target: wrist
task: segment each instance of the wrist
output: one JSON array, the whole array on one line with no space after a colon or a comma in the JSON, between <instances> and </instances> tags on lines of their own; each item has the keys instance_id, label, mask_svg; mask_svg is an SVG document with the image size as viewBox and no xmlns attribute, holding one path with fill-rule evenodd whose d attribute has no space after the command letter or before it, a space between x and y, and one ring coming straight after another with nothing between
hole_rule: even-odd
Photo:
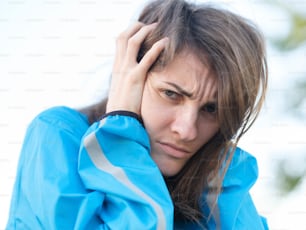
<instances>
[{"instance_id":1,"label":"wrist","mask_svg":"<svg viewBox=\"0 0 306 230\"><path fill-rule=\"evenodd\" d=\"M103 115L100 118L100 120L104 119L105 117L118 115L123 116L127 116L135 118L137 120L143 125L143 121L141 117L141 116L134 112L126 110L112 110L114 111L107 112Z\"/></svg>"}]
</instances>

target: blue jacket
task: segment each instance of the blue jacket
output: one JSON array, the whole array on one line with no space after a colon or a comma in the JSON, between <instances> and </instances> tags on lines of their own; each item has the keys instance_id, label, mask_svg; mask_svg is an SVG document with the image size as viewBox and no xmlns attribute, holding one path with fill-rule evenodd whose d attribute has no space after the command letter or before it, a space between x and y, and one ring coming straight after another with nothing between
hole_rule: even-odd
<instances>
[{"instance_id":1,"label":"blue jacket","mask_svg":"<svg viewBox=\"0 0 306 230\"><path fill-rule=\"evenodd\" d=\"M173 205L169 194L160 171L149 155L150 149L148 135L139 121L132 116L120 115L110 115L89 126L87 117L75 110L65 107L55 107L42 112L32 121L27 130L20 156L12 199L7 229L61 229L150 229L197 229L195 225L187 224L173 223ZM267 229L265 219L259 216L248 191L257 178L257 166L255 158L238 148L232 161L223 183L223 190L218 200L219 215L222 229ZM216 229L212 219L208 224L208 229Z\"/></svg>"}]
</instances>

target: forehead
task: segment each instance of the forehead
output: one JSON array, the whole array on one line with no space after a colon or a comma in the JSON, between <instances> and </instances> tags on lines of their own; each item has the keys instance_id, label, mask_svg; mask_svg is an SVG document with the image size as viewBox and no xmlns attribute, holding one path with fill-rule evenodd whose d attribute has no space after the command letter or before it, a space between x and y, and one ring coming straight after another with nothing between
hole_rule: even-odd
<instances>
[{"instance_id":1,"label":"forehead","mask_svg":"<svg viewBox=\"0 0 306 230\"><path fill-rule=\"evenodd\" d=\"M175 56L173 60L161 70L153 74L158 76L159 80L165 82L170 82L176 84L185 91L191 94L194 99L200 100L205 99L216 100L217 94L217 79L211 67L206 62L199 59L198 56L191 52L184 51L179 54Z\"/></svg>"}]
</instances>

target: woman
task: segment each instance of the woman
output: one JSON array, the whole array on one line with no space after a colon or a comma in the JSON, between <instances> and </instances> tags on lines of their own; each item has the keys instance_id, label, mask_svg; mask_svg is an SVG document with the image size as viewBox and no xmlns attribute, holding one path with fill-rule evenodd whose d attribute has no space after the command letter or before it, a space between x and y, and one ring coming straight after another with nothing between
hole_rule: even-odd
<instances>
[{"instance_id":1,"label":"woman","mask_svg":"<svg viewBox=\"0 0 306 230\"><path fill-rule=\"evenodd\" d=\"M265 220L258 214L248 191L257 178L257 165L254 157L237 147L238 141L256 119L264 100L267 84L267 70L263 38L254 25L245 19L228 11L205 5L197 5L178 0L164 1L153 1L144 8L137 22L121 34L117 39L116 54L108 98L95 105L77 111L66 107L51 108L35 118L28 129L21 154L11 207L8 229L198 229L268 229Z\"/></svg>"}]
</instances>

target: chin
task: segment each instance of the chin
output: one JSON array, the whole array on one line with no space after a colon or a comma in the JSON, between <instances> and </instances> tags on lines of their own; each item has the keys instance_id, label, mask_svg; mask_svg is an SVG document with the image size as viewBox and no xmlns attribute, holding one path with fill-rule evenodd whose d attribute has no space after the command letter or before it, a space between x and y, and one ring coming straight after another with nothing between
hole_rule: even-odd
<instances>
[{"instance_id":1,"label":"chin","mask_svg":"<svg viewBox=\"0 0 306 230\"><path fill-rule=\"evenodd\" d=\"M167 177L171 177L177 175L181 169L183 167L180 167L176 165L171 165L167 164L159 165L157 164L163 176Z\"/></svg>"},{"instance_id":2,"label":"chin","mask_svg":"<svg viewBox=\"0 0 306 230\"><path fill-rule=\"evenodd\" d=\"M166 177L171 177L175 176L178 172L176 171L162 170L160 170L163 176Z\"/></svg>"},{"instance_id":3,"label":"chin","mask_svg":"<svg viewBox=\"0 0 306 230\"><path fill-rule=\"evenodd\" d=\"M166 155L158 154L154 154L154 152L150 154L153 160L154 161L161 172L163 176L167 177L171 177L177 175L183 167L186 162L186 159L178 159L172 158Z\"/></svg>"}]
</instances>

